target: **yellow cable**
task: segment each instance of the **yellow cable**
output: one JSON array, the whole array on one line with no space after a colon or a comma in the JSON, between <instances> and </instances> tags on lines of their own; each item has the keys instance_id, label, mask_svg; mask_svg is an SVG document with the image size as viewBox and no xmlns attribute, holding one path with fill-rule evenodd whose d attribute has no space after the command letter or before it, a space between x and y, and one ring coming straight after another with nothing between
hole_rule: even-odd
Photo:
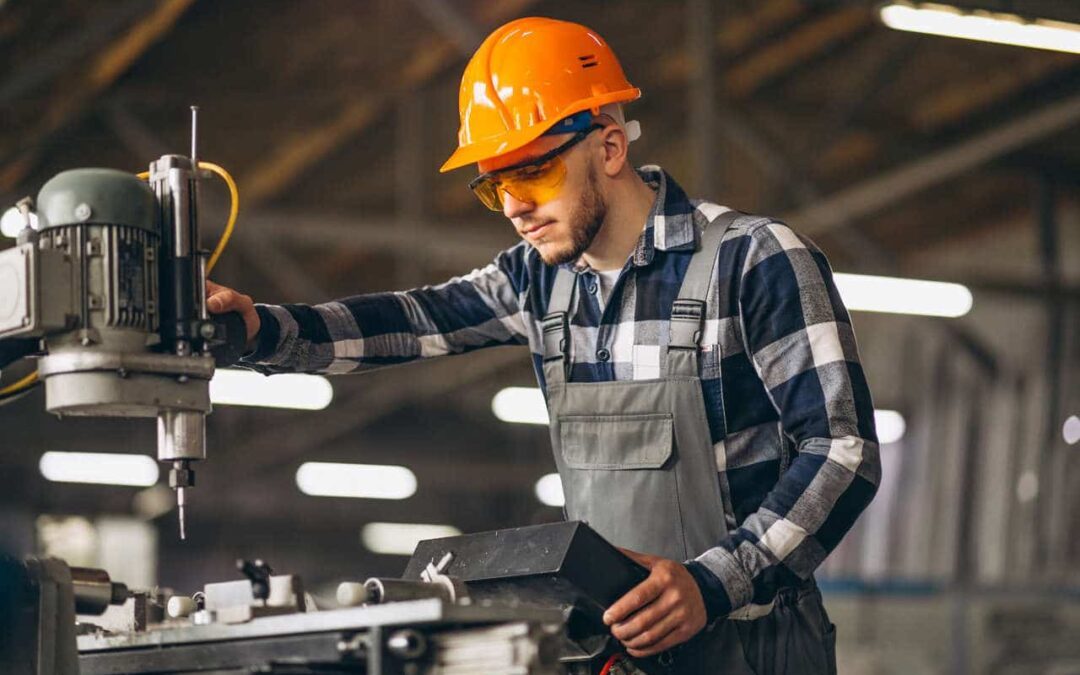
<instances>
[{"instance_id":1,"label":"yellow cable","mask_svg":"<svg viewBox=\"0 0 1080 675\"><path fill-rule=\"evenodd\" d=\"M224 230L207 264L207 275L213 269L229 241L232 235L238 214L239 204L239 197L237 185L231 175L221 166L213 163L200 161L197 166L202 169L206 169L218 175L226 184L230 193L231 203L229 216ZM145 180L149 178L149 170L136 174L139 179Z\"/></svg>"},{"instance_id":2,"label":"yellow cable","mask_svg":"<svg viewBox=\"0 0 1080 675\"><path fill-rule=\"evenodd\" d=\"M11 394L14 394L30 387L37 381L38 377L36 370L12 384L0 389L0 397L5 397Z\"/></svg>"},{"instance_id":3,"label":"yellow cable","mask_svg":"<svg viewBox=\"0 0 1080 675\"><path fill-rule=\"evenodd\" d=\"M230 213L224 230L207 264L207 275L211 271L231 238L238 214L239 204L239 197L237 185L231 175L222 167L213 163L199 161L198 168L207 169L216 174L225 182L229 190L231 201Z\"/></svg>"}]
</instances>

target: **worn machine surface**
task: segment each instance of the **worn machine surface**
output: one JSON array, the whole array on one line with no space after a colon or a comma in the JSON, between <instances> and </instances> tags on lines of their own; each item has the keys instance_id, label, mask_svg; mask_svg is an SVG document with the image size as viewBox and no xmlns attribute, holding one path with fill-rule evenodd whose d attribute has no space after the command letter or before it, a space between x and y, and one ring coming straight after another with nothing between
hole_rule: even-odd
<instances>
[{"instance_id":1,"label":"worn machine surface","mask_svg":"<svg viewBox=\"0 0 1080 675\"><path fill-rule=\"evenodd\" d=\"M505 530L420 542L402 579L375 578L343 582L338 588L336 609L317 609L298 576L276 574L263 560L237 561L241 579L209 584L190 597L158 589L132 590L109 579L103 571L74 569L56 559L20 562L16 586L25 590L16 613L21 655L5 667L14 675L105 675L170 673L313 673L490 674L598 673L617 647L599 618L603 608L646 576L646 572L581 522L570 522Z\"/></svg>"}]
</instances>

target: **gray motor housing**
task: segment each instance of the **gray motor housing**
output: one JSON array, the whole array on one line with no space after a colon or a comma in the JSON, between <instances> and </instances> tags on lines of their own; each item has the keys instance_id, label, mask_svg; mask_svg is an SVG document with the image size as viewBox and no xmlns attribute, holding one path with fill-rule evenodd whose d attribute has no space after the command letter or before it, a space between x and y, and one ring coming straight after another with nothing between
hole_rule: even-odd
<instances>
[{"instance_id":1,"label":"gray motor housing","mask_svg":"<svg viewBox=\"0 0 1080 675\"><path fill-rule=\"evenodd\" d=\"M160 245L157 200L147 184L130 174L111 169L89 168L62 172L46 183L39 192L37 203L39 230L30 241L0 253L0 337L49 337L51 347L61 348L68 343L85 346L86 342L121 351L142 351L157 342L158 312L158 249Z\"/></svg>"}]
</instances>

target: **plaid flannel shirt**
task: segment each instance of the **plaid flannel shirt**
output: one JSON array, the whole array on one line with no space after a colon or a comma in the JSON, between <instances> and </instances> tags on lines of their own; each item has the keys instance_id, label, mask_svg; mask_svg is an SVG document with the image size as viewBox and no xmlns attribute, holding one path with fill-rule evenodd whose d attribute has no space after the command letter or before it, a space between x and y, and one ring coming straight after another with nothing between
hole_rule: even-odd
<instances>
[{"instance_id":1,"label":"plaid flannel shirt","mask_svg":"<svg viewBox=\"0 0 1080 675\"><path fill-rule=\"evenodd\" d=\"M704 398L722 493L735 518L725 539L687 565L702 590L710 618L753 615L769 606L779 590L805 581L838 543L874 495L881 476L872 401L859 360L852 325L836 289L826 258L812 243L778 222L762 218L731 227L723 239L709 293L699 362ZM335 374L500 345L529 344L539 384L543 388L541 320L546 311L557 269L543 263L535 250L524 241L498 255L492 264L440 285L406 291L359 295L319 305L257 305L262 324L256 351L245 359L274 371L299 371ZM645 166L637 171L658 194L645 229L602 309L597 274L579 263L577 302L571 321L572 352L571 382L659 378L671 309L704 223L725 208L692 199L658 166Z\"/></svg>"}]
</instances>

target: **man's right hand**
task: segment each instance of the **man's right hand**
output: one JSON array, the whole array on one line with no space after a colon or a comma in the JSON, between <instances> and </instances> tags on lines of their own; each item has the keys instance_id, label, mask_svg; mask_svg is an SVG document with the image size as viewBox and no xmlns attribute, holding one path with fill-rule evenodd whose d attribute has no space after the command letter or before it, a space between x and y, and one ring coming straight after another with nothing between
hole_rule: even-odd
<instances>
[{"instance_id":1,"label":"man's right hand","mask_svg":"<svg viewBox=\"0 0 1080 675\"><path fill-rule=\"evenodd\" d=\"M207 280L206 284L207 296L207 309L212 314L221 314L233 311L238 312L242 317L245 323L247 339L246 350L250 352L254 347L261 324L251 297Z\"/></svg>"}]
</instances>

